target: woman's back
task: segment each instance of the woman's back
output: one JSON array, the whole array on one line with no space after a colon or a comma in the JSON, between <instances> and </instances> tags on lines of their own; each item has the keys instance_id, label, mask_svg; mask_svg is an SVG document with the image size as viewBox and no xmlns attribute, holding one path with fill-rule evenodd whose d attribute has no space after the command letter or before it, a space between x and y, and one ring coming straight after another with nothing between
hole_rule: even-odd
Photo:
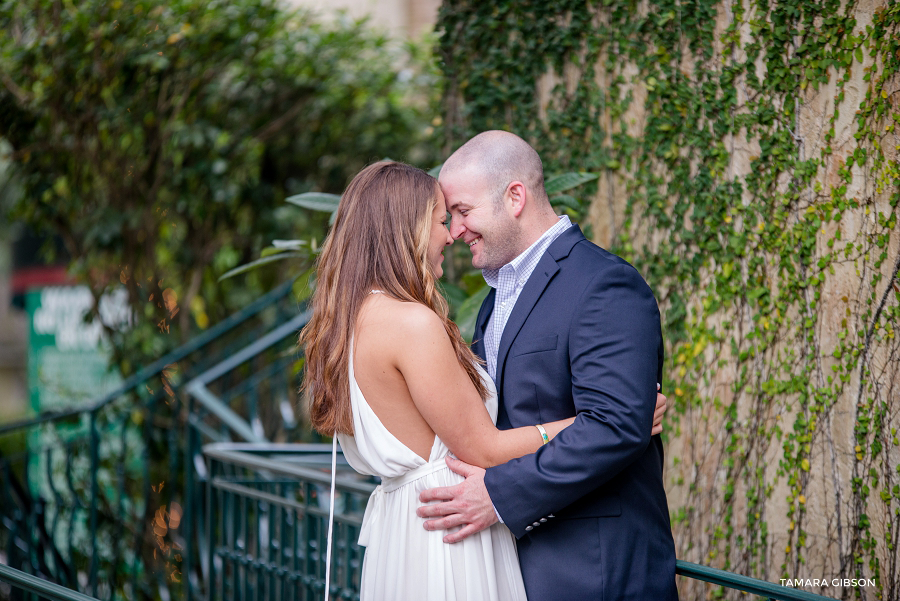
<instances>
[{"instance_id":1,"label":"woman's back","mask_svg":"<svg viewBox=\"0 0 900 601\"><path fill-rule=\"evenodd\" d=\"M353 338L349 366L350 396L354 429L354 437L339 436L345 455L352 466L358 471L383 478L398 478L410 471L430 463L444 464L443 459L449 452L418 411L413 401L402 374L392 366L390 350L395 350L398 343L392 326L409 314L412 304L381 296L368 301L361 312ZM496 396L493 395L494 412L496 416ZM417 340L408 340L414 346Z\"/></svg>"},{"instance_id":2,"label":"woman's back","mask_svg":"<svg viewBox=\"0 0 900 601\"><path fill-rule=\"evenodd\" d=\"M390 433L407 448L424 460L428 461L435 441L435 434L416 407L403 374L396 367L398 354L415 351L416 346L425 341L409 338L409 331L404 325L422 317L421 312L431 312L426 306L416 303L402 302L381 293L372 293L363 305L356 323L351 352L351 371L355 376L356 383L372 412ZM351 391L355 387L351 377Z\"/></svg>"},{"instance_id":3,"label":"woman's back","mask_svg":"<svg viewBox=\"0 0 900 601\"><path fill-rule=\"evenodd\" d=\"M362 601L443 599L509 601L525 599L514 539L501 523L453 545L442 542L444 532L424 530L424 520L416 515L419 493L425 489L459 484L463 478L449 470L444 460L449 451L418 412L405 385L398 389L390 364L391 346L402 342L384 329L396 321L410 317L405 303L383 297L372 310L364 309L359 320L349 364L351 410L353 414L354 436L339 434L339 441L349 463L359 472L380 477L382 482L372 495L367 506L359 541L366 549L361 586ZM496 419L497 399L491 379L479 368L491 391L485 404L492 419ZM419 342L406 331L406 343L413 345ZM369 393L378 398L374 404L369 400ZM406 441L421 447L413 451ZM366 394L359 382L365 378ZM423 453L423 442L429 445ZM392 407L391 394L396 396Z\"/></svg>"}]
</instances>

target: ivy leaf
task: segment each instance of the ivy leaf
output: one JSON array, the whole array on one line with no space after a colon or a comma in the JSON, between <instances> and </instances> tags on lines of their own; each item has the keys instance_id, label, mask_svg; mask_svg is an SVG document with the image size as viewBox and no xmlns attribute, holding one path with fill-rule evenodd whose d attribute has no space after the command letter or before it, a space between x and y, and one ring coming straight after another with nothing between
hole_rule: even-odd
<instances>
[{"instance_id":1,"label":"ivy leaf","mask_svg":"<svg viewBox=\"0 0 900 601\"><path fill-rule=\"evenodd\" d=\"M748 293L748 298L752 300L763 296L768 294L769 290L764 287L757 287Z\"/></svg>"},{"instance_id":2,"label":"ivy leaf","mask_svg":"<svg viewBox=\"0 0 900 601\"><path fill-rule=\"evenodd\" d=\"M555 207L560 206L564 206L578 211L582 209L581 204L576 198L570 195L561 194L550 198L551 205Z\"/></svg>"},{"instance_id":3,"label":"ivy leaf","mask_svg":"<svg viewBox=\"0 0 900 601\"><path fill-rule=\"evenodd\" d=\"M545 182L545 189L549 197L555 195L599 178L597 174L582 172L569 172L549 178Z\"/></svg>"},{"instance_id":4,"label":"ivy leaf","mask_svg":"<svg viewBox=\"0 0 900 601\"><path fill-rule=\"evenodd\" d=\"M340 195L318 192L308 192L302 194L294 195L286 198L286 201L300 207L316 211L332 213L337 209L340 199Z\"/></svg>"}]
</instances>

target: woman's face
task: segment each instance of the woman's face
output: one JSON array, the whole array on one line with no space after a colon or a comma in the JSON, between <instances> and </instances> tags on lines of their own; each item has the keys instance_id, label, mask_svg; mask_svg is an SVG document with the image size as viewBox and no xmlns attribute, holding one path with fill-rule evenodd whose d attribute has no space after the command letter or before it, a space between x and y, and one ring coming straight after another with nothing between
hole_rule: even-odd
<instances>
[{"instance_id":1,"label":"woman's face","mask_svg":"<svg viewBox=\"0 0 900 601\"><path fill-rule=\"evenodd\" d=\"M431 216L431 226L429 243L428 248L428 260L433 274L436 279L440 278L443 274L442 263L444 259L443 250L446 246L452 244L453 240L446 225L446 210L444 196L438 187L436 205Z\"/></svg>"}]
</instances>

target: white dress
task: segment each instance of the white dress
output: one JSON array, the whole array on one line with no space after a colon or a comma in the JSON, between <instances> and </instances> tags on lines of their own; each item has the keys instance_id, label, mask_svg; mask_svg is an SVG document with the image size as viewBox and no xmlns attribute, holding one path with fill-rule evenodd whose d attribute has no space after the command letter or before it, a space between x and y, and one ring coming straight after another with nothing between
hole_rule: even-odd
<instances>
[{"instance_id":1,"label":"white dress","mask_svg":"<svg viewBox=\"0 0 900 601\"><path fill-rule=\"evenodd\" d=\"M359 473L381 477L382 481L368 500L358 543L366 548L361 579L360 601L526 601L525 593L513 534L502 524L497 524L453 545L442 542L445 531L426 531L423 527L424 520L416 515L419 493L428 488L455 485L464 480L446 466L444 458L450 454L446 445L436 436L427 462L390 433L367 403L355 379L351 353L349 370L354 436L338 435L347 462ZM479 366L479 370L491 393L485 404L494 422L497 415L496 391L490 377Z\"/></svg>"}]
</instances>

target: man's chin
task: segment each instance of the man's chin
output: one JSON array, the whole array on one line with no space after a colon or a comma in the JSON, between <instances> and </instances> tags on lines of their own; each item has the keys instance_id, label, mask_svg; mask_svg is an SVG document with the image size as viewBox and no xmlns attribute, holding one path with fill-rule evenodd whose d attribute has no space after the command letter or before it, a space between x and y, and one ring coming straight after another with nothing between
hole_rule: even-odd
<instances>
[{"instance_id":1,"label":"man's chin","mask_svg":"<svg viewBox=\"0 0 900 601\"><path fill-rule=\"evenodd\" d=\"M473 254L472 259L472 264L473 268L483 270L498 269L507 263L496 265L496 259L489 256L485 256L482 252L477 254Z\"/></svg>"},{"instance_id":2,"label":"man's chin","mask_svg":"<svg viewBox=\"0 0 900 601\"><path fill-rule=\"evenodd\" d=\"M490 257L481 253L472 256L472 264L473 268L482 270L494 268L495 261L492 261Z\"/></svg>"}]
</instances>

